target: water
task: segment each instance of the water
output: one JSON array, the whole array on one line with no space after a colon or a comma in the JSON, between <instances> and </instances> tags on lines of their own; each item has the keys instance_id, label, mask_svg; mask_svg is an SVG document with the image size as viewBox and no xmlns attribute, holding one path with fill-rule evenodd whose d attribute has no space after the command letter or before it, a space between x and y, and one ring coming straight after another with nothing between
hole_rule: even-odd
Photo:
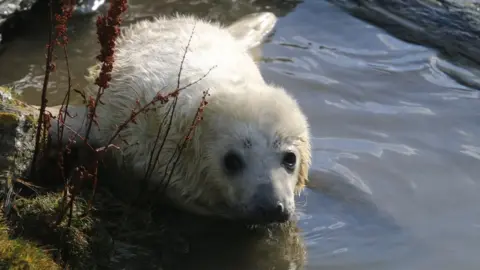
<instances>
[{"instance_id":1,"label":"water","mask_svg":"<svg viewBox=\"0 0 480 270\"><path fill-rule=\"evenodd\" d=\"M132 0L126 22L174 11L189 12L229 22L253 11L270 10L281 16L274 35L263 47L262 72L267 80L283 85L296 97L308 116L312 127L314 155L310 187L299 202L299 224L307 250L306 269L455 269L462 270L477 269L480 264L480 178L480 124L480 92L460 82L473 77L476 71L454 66L432 49L403 42L380 29L355 18L324 1L308 0L304 2L274 1L241 2L217 1L215 5L206 1L158 1ZM9 43L0 57L0 84L11 83L26 101L38 105L43 73L43 56L45 23L36 19L28 32ZM84 17L73 20L71 40L69 48L74 88L81 88L85 83L83 73L93 62L98 49L95 39L94 17ZM60 104L68 80L59 59L58 70L51 81L49 104Z\"/></svg>"}]
</instances>

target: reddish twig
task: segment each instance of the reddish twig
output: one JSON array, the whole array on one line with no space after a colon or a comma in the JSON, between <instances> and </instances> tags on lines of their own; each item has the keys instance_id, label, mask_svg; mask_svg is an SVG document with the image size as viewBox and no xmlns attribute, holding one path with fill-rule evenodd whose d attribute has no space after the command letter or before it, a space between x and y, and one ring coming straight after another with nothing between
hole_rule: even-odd
<instances>
[{"instance_id":1,"label":"reddish twig","mask_svg":"<svg viewBox=\"0 0 480 270\"><path fill-rule=\"evenodd\" d=\"M75 0L64 0L61 4L61 14L56 14L55 18L57 22L56 29L56 44L62 47L67 70L68 80L68 87L57 116L57 123L58 121L57 129L58 157L57 164L60 170L61 178L64 183L64 187L63 202L65 202L67 198L68 183L65 175L64 158L63 135L67 116L71 117L68 112L68 108L70 100L72 86L71 77L71 72L68 57L67 47L68 45L67 24L72 15L75 3ZM67 155L70 152L70 147L74 140L70 139L65 147Z\"/></svg>"},{"instance_id":2,"label":"reddish twig","mask_svg":"<svg viewBox=\"0 0 480 270\"><path fill-rule=\"evenodd\" d=\"M151 176L153 172L155 165L158 162L159 156L162 150L168 136L173 118L174 112L175 111L178 99L178 95L175 95L175 98L173 104L168 110L163 119L159 127L154 144L153 148L150 155L148 165L145 174L143 183L144 181L145 185L147 181ZM177 85L176 89L180 89L181 76L185 59L193 37L195 31L196 23L193 27L186 46L180 63L179 71L177 77ZM155 163L151 164L154 156L154 153L157 147L158 141L163 128L163 124L167 117L170 112L171 108L171 115L167 127L167 131L163 138L161 145L158 150L155 156Z\"/></svg>"},{"instance_id":3,"label":"reddish twig","mask_svg":"<svg viewBox=\"0 0 480 270\"><path fill-rule=\"evenodd\" d=\"M39 115L37 121L36 133L35 138L35 146L32 158L32 162L30 170L30 175L33 179L36 171L36 165L38 157L40 150L40 141L41 137L42 125L43 124L46 107L48 101L46 97L47 95L48 84L51 71L55 68L52 60L53 56L54 47L53 40L53 30L54 26L53 19L53 5L52 0L49 0L49 10L50 26L48 36L47 52L45 66L45 73L44 78L41 95L41 103Z\"/></svg>"},{"instance_id":4,"label":"reddish twig","mask_svg":"<svg viewBox=\"0 0 480 270\"><path fill-rule=\"evenodd\" d=\"M97 36L101 47L100 54L96 57L102 64L100 73L95 82L99 87L95 98L90 97L87 103L88 111L88 120L84 143L88 143L88 141L93 123L98 124L96 117L96 112L97 106L106 88L109 88L109 82L111 79L111 73L113 69L116 40L120 34L120 25L122 21L121 16L127 9L127 0L110 0L110 6L106 15L100 15L97 19ZM97 183L98 151L97 149L94 153L95 157L95 163L93 177L93 189L92 199L89 203L89 209L94 197Z\"/></svg>"},{"instance_id":5,"label":"reddish twig","mask_svg":"<svg viewBox=\"0 0 480 270\"><path fill-rule=\"evenodd\" d=\"M121 16L127 9L127 0L111 0L107 15L107 16L100 15L97 20L97 34L101 49L100 53L97 58L102 64L100 73L94 84L99 86L94 102L89 104L89 115L85 138L88 140L93 122L97 123L95 119L96 115L96 108L98 103L106 88L108 88L111 77L111 72L113 68L115 48L115 43L117 38L120 34L120 29L119 27L122 21Z\"/></svg>"},{"instance_id":6,"label":"reddish twig","mask_svg":"<svg viewBox=\"0 0 480 270\"><path fill-rule=\"evenodd\" d=\"M180 158L181 154L185 148L187 144L191 139L195 129L199 123L203 120L203 114L204 110L208 103L206 100L206 96L209 96L207 89L203 94L200 104L198 108L188 132L180 146L180 149L174 162L173 163L171 171L174 170ZM173 159L177 151L175 151L167 164L164 174L163 179L165 179L167 175L170 177L164 183L162 192L166 190L167 186L170 184L171 178L173 174L171 172L169 175L168 172L168 167Z\"/></svg>"}]
</instances>

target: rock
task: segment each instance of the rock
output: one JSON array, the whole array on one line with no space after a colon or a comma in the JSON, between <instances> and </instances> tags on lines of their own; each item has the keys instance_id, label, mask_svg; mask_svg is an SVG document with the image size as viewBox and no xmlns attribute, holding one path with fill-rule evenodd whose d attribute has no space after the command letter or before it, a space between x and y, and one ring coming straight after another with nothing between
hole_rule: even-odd
<instances>
[{"instance_id":1,"label":"rock","mask_svg":"<svg viewBox=\"0 0 480 270\"><path fill-rule=\"evenodd\" d=\"M350 12L354 15L378 25L400 38L412 42L433 47L441 50L451 55L461 55L480 64L480 0L328 0Z\"/></svg>"},{"instance_id":2,"label":"rock","mask_svg":"<svg viewBox=\"0 0 480 270\"><path fill-rule=\"evenodd\" d=\"M26 240L22 238L12 238L10 234L13 231L9 228L7 220L4 217L4 213L8 214L12 208L13 194L13 180L24 175L28 171L34 147L35 120L38 115L37 110L15 99L12 94L8 89L0 87L0 199L0 205L2 206L0 212L0 269L60 269L59 265L54 262L47 252L37 246L34 242Z\"/></svg>"},{"instance_id":3,"label":"rock","mask_svg":"<svg viewBox=\"0 0 480 270\"><path fill-rule=\"evenodd\" d=\"M7 22L8 21L18 14L31 9L33 5L37 0L0 0L0 43L2 40L2 34L7 27L11 27L11 25L8 25Z\"/></svg>"},{"instance_id":4,"label":"rock","mask_svg":"<svg viewBox=\"0 0 480 270\"><path fill-rule=\"evenodd\" d=\"M9 90L4 88L0 88L0 97L1 101L0 108L0 199L4 197L10 197L12 190L12 185L11 180L18 177L24 176L29 167L34 147L35 125L35 121L38 116L38 111L14 98ZM4 207L8 208L8 203Z\"/></svg>"},{"instance_id":5,"label":"rock","mask_svg":"<svg viewBox=\"0 0 480 270\"><path fill-rule=\"evenodd\" d=\"M22 20L29 15L28 13L34 6L37 2L48 3L48 0L0 0L0 43L5 40L7 35L10 36L15 35L16 29L17 24L21 24ZM104 6L106 0L77 0L76 3L75 14L84 14L82 15L91 14L97 12L100 8ZM41 13L45 12L47 16L48 9L39 9L38 12ZM56 3L59 1L54 1L52 2Z\"/></svg>"},{"instance_id":6,"label":"rock","mask_svg":"<svg viewBox=\"0 0 480 270\"><path fill-rule=\"evenodd\" d=\"M0 24L4 22L6 20L16 12L21 12L30 9L37 0L1 0L0 3Z\"/></svg>"},{"instance_id":7,"label":"rock","mask_svg":"<svg viewBox=\"0 0 480 270\"><path fill-rule=\"evenodd\" d=\"M83 14L88 14L96 12L99 8L105 4L105 0L78 0L77 2L77 6L75 10L75 12Z\"/></svg>"}]
</instances>

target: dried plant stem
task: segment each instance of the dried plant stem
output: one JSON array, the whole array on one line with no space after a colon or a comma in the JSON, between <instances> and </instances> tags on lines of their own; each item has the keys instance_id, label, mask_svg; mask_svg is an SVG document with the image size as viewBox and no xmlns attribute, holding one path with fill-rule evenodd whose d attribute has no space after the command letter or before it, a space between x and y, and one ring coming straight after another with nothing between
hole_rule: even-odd
<instances>
[{"instance_id":1,"label":"dried plant stem","mask_svg":"<svg viewBox=\"0 0 480 270\"><path fill-rule=\"evenodd\" d=\"M65 174L64 161L64 154L63 137L65 125L68 116L72 117L68 113L68 107L69 105L72 87L70 64L69 63L67 45L68 47L67 23L72 15L74 4L74 0L69 3L65 0L61 5L62 15L57 14L56 19L58 24L56 28L57 30L57 44L62 46L63 50L64 58L67 70L68 87L57 116L57 123L58 121L57 130L58 155L58 160L57 164L60 170L62 180L64 184L63 203L66 203L68 192L68 182ZM67 153L69 153L72 140L69 140L68 144L65 147Z\"/></svg>"},{"instance_id":2,"label":"dried plant stem","mask_svg":"<svg viewBox=\"0 0 480 270\"><path fill-rule=\"evenodd\" d=\"M115 42L120 33L121 16L127 9L127 0L111 0L109 8L106 15L100 15L97 19L97 33L99 42L101 46L100 54L96 58L102 62L101 71L96 81L96 83L99 87L95 98L89 97L87 104L89 110L87 120L87 128L84 136L82 139L85 144L90 146L89 144L89 140L93 123L98 124L96 117L96 112L97 106L106 88L108 88L108 84L111 79L111 72L113 68L115 47ZM89 203L89 210L94 197L97 183L97 174L99 155L98 151L90 147L93 151L94 155L94 159L93 166L88 166L85 172L81 173L78 183L74 183L71 189L71 196L69 204L67 207L73 207L76 191L76 186L88 178L93 178L93 190L92 199ZM60 213L59 221L63 218L64 213ZM69 215L68 223L71 223L71 215ZM65 200L68 193L65 188ZM87 173L91 171L94 173Z\"/></svg>"},{"instance_id":3,"label":"dried plant stem","mask_svg":"<svg viewBox=\"0 0 480 270\"><path fill-rule=\"evenodd\" d=\"M48 34L48 39L46 60L45 65L45 73L44 78L41 95L41 102L40 111L38 117L36 130L35 141L35 146L32 158L32 162L30 170L30 175L33 179L36 172L36 165L38 157L40 150L40 144L42 128L47 102L47 93L48 85L50 74L53 68L53 63L52 63L54 47L53 40L54 23L53 22L53 5L52 0L49 0L49 10L50 26Z\"/></svg>"},{"instance_id":4,"label":"dried plant stem","mask_svg":"<svg viewBox=\"0 0 480 270\"><path fill-rule=\"evenodd\" d=\"M187 144L190 140L194 131L198 124L203 119L202 115L205 107L208 103L206 100L206 96L208 96L208 90L206 90L203 95L201 101L188 132L186 136L184 138L182 144L177 144L181 146L180 147L180 148L171 170L172 171L174 170L180 158L180 156ZM171 172L169 175L168 172L168 167L173 159L173 158L177 152L176 150L174 153L167 164L164 174L163 179L167 178L167 174L168 174L168 178L165 182L163 186L162 192L164 192L169 184L170 184L171 178L173 174ZM158 160L158 155L157 158Z\"/></svg>"}]
</instances>

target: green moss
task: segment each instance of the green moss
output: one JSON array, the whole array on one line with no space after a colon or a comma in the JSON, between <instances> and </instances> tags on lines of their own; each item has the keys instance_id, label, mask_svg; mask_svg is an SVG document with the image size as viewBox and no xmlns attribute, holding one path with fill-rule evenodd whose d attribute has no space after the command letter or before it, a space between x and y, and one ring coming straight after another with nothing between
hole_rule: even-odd
<instances>
[{"instance_id":1,"label":"green moss","mask_svg":"<svg viewBox=\"0 0 480 270\"><path fill-rule=\"evenodd\" d=\"M0 92L6 94L11 94L11 92L12 92L10 88L4 86L0 86Z\"/></svg>"},{"instance_id":2,"label":"green moss","mask_svg":"<svg viewBox=\"0 0 480 270\"><path fill-rule=\"evenodd\" d=\"M145 264L150 266L155 263L160 264L155 259L155 252L165 239L165 230L161 223L153 219L154 214L148 209L133 209L115 198L107 191L97 191L95 202L91 211L87 213L87 202L84 198L91 196L90 190L83 194L78 195L73 207L71 223L68 227L68 215L57 227L56 223L58 214L62 208L63 198L62 192L52 192L30 198L17 198L14 203L14 214L11 220L13 231L25 239L32 240L46 246L52 247L52 255L57 258L66 258L68 265L74 269L93 269L100 266L109 266L115 269L125 263L132 263L131 258L145 258L140 262L134 264ZM116 238L116 246L113 245L113 234ZM117 266L112 266L113 262Z\"/></svg>"},{"instance_id":3,"label":"green moss","mask_svg":"<svg viewBox=\"0 0 480 270\"><path fill-rule=\"evenodd\" d=\"M13 94L11 90L8 88L0 86L0 100L2 103L2 105L12 105L16 99L15 99Z\"/></svg>"},{"instance_id":4,"label":"green moss","mask_svg":"<svg viewBox=\"0 0 480 270\"><path fill-rule=\"evenodd\" d=\"M58 193L50 193L30 198L20 198L15 201L16 215L17 217L16 222L22 226L22 230L21 234L31 239L35 239L45 245L55 246L64 251L68 251L69 263L75 265L84 265L89 263L90 251L90 239L89 235L93 228L93 220L88 216L84 216L87 206L86 202L79 197L73 205L72 219L69 227L66 217L57 227L56 221L62 207L63 199L62 192Z\"/></svg>"},{"instance_id":5,"label":"green moss","mask_svg":"<svg viewBox=\"0 0 480 270\"><path fill-rule=\"evenodd\" d=\"M14 99L17 99L19 97L17 93L14 92L11 88L4 86L0 86L0 94L4 94L8 96L10 96Z\"/></svg>"},{"instance_id":6,"label":"green moss","mask_svg":"<svg viewBox=\"0 0 480 270\"><path fill-rule=\"evenodd\" d=\"M18 122L19 120L19 116L17 114L8 112L0 112L0 121L3 123L7 123Z\"/></svg>"},{"instance_id":7,"label":"green moss","mask_svg":"<svg viewBox=\"0 0 480 270\"><path fill-rule=\"evenodd\" d=\"M0 86L0 98L1 102L0 107L0 125L10 125L9 127L13 126L19 122L21 116L24 116L25 120L23 128L25 132L29 129L36 126L38 113L36 108L29 106L20 100L18 95L8 88Z\"/></svg>"},{"instance_id":8,"label":"green moss","mask_svg":"<svg viewBox=\"0 0 480 270\"><path fill-rule=\"evenodd\" d=\"M19 121L19 115L15 114L17 113L7 112L0 112L0 130L2 130L4 128L13 128L18 125Z\"/></svg>"},{"instance_id":9,"label":"green moss","mask_svg":"<svg viewBox=\"0 0 480 270\"><path fill-rule=\"evenodd\" d=\"M0 101L2 101L3 105L10 105L17 106L22 108L26 108L27 106L26 104L21 101L20 100L20 96L9 88L4 86L0 86Z\"/></svg>"},{"instance_id":10,"label":"green moss","mask_svg":"<svg viewBox=\"0 0 480 270\"><path fill-rule=\"evenodd\" d=\"M32 114L27 114L25 117L26 124L28 124L30 126L36 126L37 120L37 118Z\"/></svg>"},{"instance_id":11,"label":"green moss","mask_svg":"<svg viewBox=\"0 0 480 270\"><path fill-rule=\"evenodd\" d=\"M55 263L50 255L44 250L33 243L19 238L12 239L9 235L7 226L4 220L0 218L0 269L61 269L60 266Z\"/></svg>"}]
</instances>

